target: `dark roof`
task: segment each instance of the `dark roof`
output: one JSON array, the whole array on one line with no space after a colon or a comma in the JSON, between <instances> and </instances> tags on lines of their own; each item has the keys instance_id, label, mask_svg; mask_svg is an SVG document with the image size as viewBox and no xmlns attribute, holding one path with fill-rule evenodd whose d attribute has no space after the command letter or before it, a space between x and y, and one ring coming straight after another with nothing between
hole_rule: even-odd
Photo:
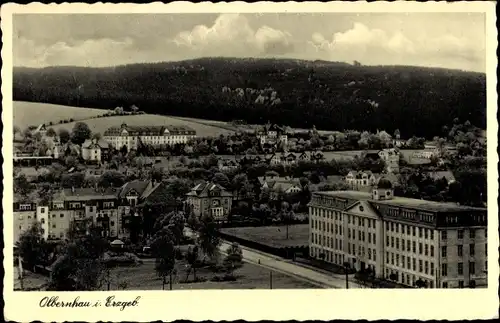
<instances>
[{"instance_id":1,"label":"dark roof","mask_svg":"<svg viewBox=\"0 0 500 323\"><path fill-rule=\"evenodd\" d=\"M209 192L215 190L220 190L221 194L221 196L232 196L232 193L228 192L225 188L218 184L213 183L213 182L206 181L196 185L187 195L188 196L206 197L209 196Z\"/></svg>"},{"instance_id":2,"label":"dark roof","mask_svg":"<svg viewBox=\"0 0 500 323\"><path fill-rule=\"evenodd\" d=\"M373 200L370 192L348 191L328 191L324 192L315 192L312 194L330 196L354 200L366 200L373 204L377 204L414 209L432 212L459 212L475 210L480 210L485 211L486 209L458 205L454 203L449 203L439 202L395 196L393 198L386 200Z\"/></svg>"},{"instance_id":3,"label":"dark roof","mask_svg":"<svg viewBox=\"0 0 500 323\"><path fill-rule=\"evenodd\" d=\"M102 139L100 139L96 142L94 144L94 140L90 140L88 139L82 144L82 148L89 148L95 145L102 149L110 148L109 147L110 144L106 141Z\"/></svg>"},{"instance_id":4,"label":"dark roof","mask_svg":"<svg viewBox=\"0 0 500 323\"><path fill-rule=\"evenodd\" d=\"M104 136L120 136L122 132L125 128L130 135L135 136L163 136L165 131L168 130L169 133L173 135L195 135L196 131L189 127L185 126L176 126L172 125L158 126L130 126L123 124L119 127L110 127L104 132Z\"/></svg>"},{"instance_id":5,"label":"dark roof","mask_svg":"<svg viewBox=\"0 0 500 323\"><path fill-rule=\"evenodd\" d=\"M389 180L385 178L381 178L376 185L377 188L388 189L392 189L393 185L392 184Z\"/></svg>"},{"instance_id":6,"label":"dark roof","mask_svg":"<svg viewBox=\"0 0 500 323\"><path fill-rule=\"evenodd\" d=\"M119 198L125 198L128 193L133 190L137 192L139 196L143 196L142 195L150 183L149 181L133 180L133 181L125 183L121 188L119 194Z\"/></svg>"},{"instance_id":7,"label":"dark roof","mask_svg":"<svg viewBox=\"0 0 500 323\"><path fill-rule=\"evenodd\" d=\"M62 198L65 200L70 200L74 201L76 200L83 201L87 200L108 199L112 199L117 197L117 193L116 189L110 188L106 189L84 188L75 188L73 193L72 189L63 189L63 193Z\"/></svg>"}]
</instances>

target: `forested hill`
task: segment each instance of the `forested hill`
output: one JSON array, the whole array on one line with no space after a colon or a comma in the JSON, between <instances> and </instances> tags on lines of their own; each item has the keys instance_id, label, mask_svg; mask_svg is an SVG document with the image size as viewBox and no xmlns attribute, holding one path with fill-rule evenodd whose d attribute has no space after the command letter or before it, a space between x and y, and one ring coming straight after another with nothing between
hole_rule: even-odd
<instances>
[{"instance_id":1,"label":"forested hill","mask_svg":"<svg viewBox=\"0 0 500 323\"><path fill-rule=\"evenodd\" d=\"M250 59L207 58L180 62L129 65L107 68L52 67L40 69L14 68L14 100L32 101L77 106L111 109L117 106L129 107L134 104L147 113L163 114L230 121L238 118L253 123L275 122L293 127L308 128L314 125L319 129L332 130L356 129L361 130L383 129L391 133L398 127L404 137L415 135L429 137L442 134L441 129L455 118L466 120L481 128L486 127L486 78L484 74L452 70L429 68L385 66L375 67L332 62L273 59Z\"/></svg>"}]
</instances>

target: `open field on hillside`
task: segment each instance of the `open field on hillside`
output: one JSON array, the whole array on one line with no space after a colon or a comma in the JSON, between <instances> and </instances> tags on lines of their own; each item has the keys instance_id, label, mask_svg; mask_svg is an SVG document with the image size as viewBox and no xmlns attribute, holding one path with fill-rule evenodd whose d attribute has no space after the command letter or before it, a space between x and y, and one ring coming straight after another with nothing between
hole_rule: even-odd
<instances>
[{"instance_id":1,"label":"open field on hillside","mask_svg":"<svg viewBox=\"0 0 500 323\"><path fill-rule=\"evenodd\" d=\"M64 124L55 124L60 120L72 118L87 123L92 131L103 134L106 129L112 126L119 126L124 122L129 125L174 125L178 126L183 125L187 126L195 130L198 136L217 136L221 134L229 134L233 131L224 128L206 123L192 121L186 119L155 115L112 116L103 118L87 119L93 116L101 115L109 111L104 110L81 108L40 103L22 102L14 101L14 124L23 129L30 125L38 125L42 123L54 122L53 128L57 131L59 129L64 128L71 131L76 121Z\"/></svg>"},{"instance_id":2,"label":"open field on hillside","mask_svg":"<svg viewBox=\"0 0 500 323\"><path fill-rule=\"evenodd\" d=\"M220 231L223 233L237 237L245 240L258 242L269 246L281 248L282 247L298 246L303 245L308 245L309 237L309 224L297 224L289 226L289 235L287 240L286 235L286 226L274 226L252 227L225 228Z\"/></svg>"},{"instance_id":3,"label":"open field on hillside","mask_svg":"<svg viewBox=\"0 0 500 323\"><path fill-rule=\"evenodd\" d=\"M94 116L101 115L107 112L106 110L74 107L50 104L19 101L13 101L13 124L23 130L29 126L37 126L43 123L47 123L51 122L55 124L62 120L64 120L72 118L76 120L86 119Z\"/></svg>"}]
</instances>

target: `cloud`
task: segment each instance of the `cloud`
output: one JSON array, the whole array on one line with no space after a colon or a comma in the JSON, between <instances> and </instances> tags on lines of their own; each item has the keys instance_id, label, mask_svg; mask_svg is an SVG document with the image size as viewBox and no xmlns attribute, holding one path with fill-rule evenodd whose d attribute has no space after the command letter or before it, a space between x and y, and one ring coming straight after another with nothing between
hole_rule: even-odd
<instances>
[{"instance_id":1,"label":"cloud","mask_svg":"<svg viewBox=\"0 0 500 323\"><path fill-rule=\"evenodd\" d=\"M351 62L356 60L369 65L397 64L459 68L482 70L484 62L484 43L481 47L474 42L466 38L448 34L435 36L408 37L400 31L390 32L376 28L372 29L361 23L356 22L351 29L331 35L330 39L318 32L313 33L308 43L314 52L326 59Z\"/></svg>"},{"instance_id":2,"label":"cloud","mask_svg":"<svg viewBox=\"0 0 500 323\"><path fill-rule=\"evenodd\" d=\"M256 31L251 27L248 20L245 16L238 14L221 14L215 21L213 25L209 27L205 25L198 25L189 31L183 31L177 34L173 41L178 46L184 49L188 53L195 51L198 55L223 56L231 56L241 54L246 56L253 55L260 55L275 54L279 55L289 53L293 51L293 46L290 33L272 28L268 26L262 26Z\"/></svg>"}]
</instances>

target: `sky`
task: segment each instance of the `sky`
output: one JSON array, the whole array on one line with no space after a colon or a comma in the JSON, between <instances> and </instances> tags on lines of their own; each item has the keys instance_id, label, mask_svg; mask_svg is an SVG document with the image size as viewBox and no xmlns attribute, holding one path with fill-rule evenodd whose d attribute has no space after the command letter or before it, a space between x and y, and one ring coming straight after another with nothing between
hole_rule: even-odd
<instances>
[{"instance_id":1,"label":"sky","mask_svg":"<svg viewBox=\"0 0 500 323\"><path fill-rule=\"evenodd\" d=\"M270 57L349 62L356 60L365 65L408 65L438 67L484 72L486 55L485 15L480 13L307 13L302 14L290 13L240 14L234 13L212 14L18 14L13 17L13 66L39 67L62 65L99 67L148 62L175 61L203 57L251 57L266 58Z\"/></svg>"}]
</instances>

